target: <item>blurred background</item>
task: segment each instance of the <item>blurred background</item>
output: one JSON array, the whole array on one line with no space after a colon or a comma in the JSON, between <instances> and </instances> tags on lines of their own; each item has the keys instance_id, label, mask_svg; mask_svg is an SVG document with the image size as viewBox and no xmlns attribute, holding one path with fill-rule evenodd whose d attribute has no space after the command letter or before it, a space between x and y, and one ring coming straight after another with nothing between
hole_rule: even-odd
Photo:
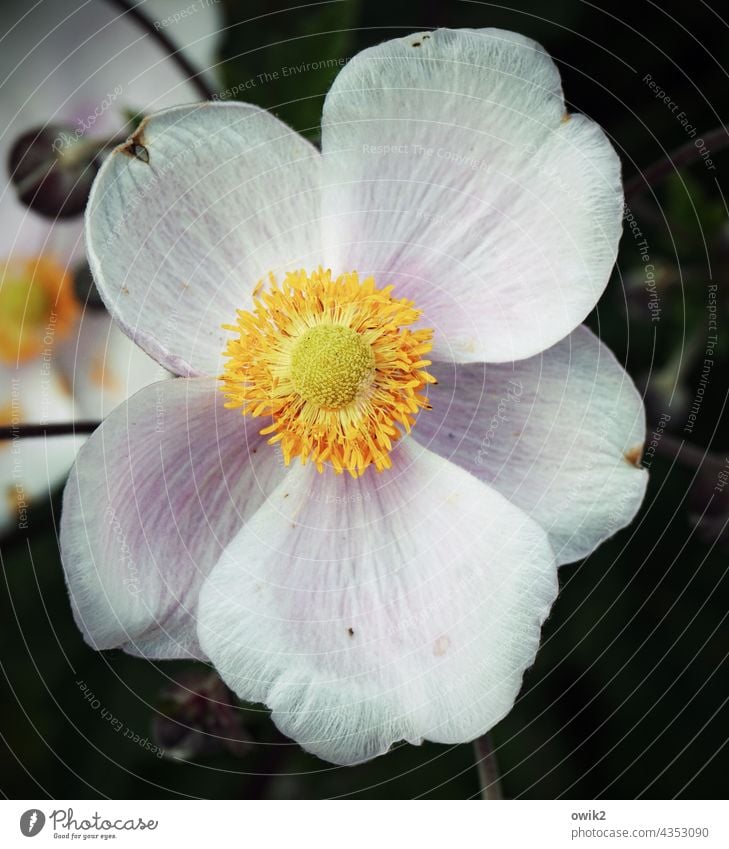
<instances>
[{"instance_id":1,"label":"blurred background","mask_svg":"<svg viewBox=\"0 0 729 849\"><path fill-rule=\"evenodd\" d=\"M622 157L628 208L618 267L589 323L618 356L645 395L650 437L643 462L652 472L648 494L637 520L583 562L561 568L561 594L544 629L543 646L513 710L493 733L506 798L710 798L726 796L729 679L727 610L729 430L727 426L729 294L729 135L719 128L727 118L729 27L717 2L512 2L498 5L474 0L344 0L292 7L281 1L148 0L140 6L166 44L111 0L46 0L35 6L5 1L0 10L0 86L2 175L0 221L0 422L6 437L0 444L0 657L5 684L0 711L3 752L0 791L10 798L173 798L478 797L479 784L471 745L403 747L358 768L339 768L316 760L280 736L260 706L239 705L209 667L187 663L152 663L117 652L95 653L84 644L71 616L56 543L62 482L83 435L20 439L22 424L97 421L134 389L164 376L144 355L133 353L103 311L84 266L80 215L92 176L111 139L123 138L146 111L200 98L203 84L220 99L248 100L265 107L316 142L323 98L338 68L357 51L388 38L428 28L494 26L519 31L541 42L560 65L568 107L601 123ZM49 338L44 291L65 292ZM710 341L712 366L703 362ZM41 379L44 398L32 389Z\"/></svg>"}]
</instances>

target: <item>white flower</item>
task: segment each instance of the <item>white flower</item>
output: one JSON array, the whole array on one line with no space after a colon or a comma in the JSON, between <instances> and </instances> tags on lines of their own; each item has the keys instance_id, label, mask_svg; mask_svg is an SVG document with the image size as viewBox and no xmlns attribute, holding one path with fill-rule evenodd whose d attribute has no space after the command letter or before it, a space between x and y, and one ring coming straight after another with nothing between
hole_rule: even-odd
<instances>
[{"instance_id":1,"label":"white flower","mask_svg":"<svg viewBox=\"0 0 729 849\"><path fill-rule=\"evenodd\" d=\"M628 376L594 334L579 326L608 282L620 235L622 198L618 158L599 127L581 115L566 116L557 69L538 44L507 31L435 31L383 43L356 56L339 74L324 104L321 153L265 111L236 103L173 108L153 116L104 165L88 201L87 238L92 269L107 306L125 331L165 367L185 377L146 388L113 413L82 449L66 488L61 533L62 554L76 620L89 644L157 658L208 657L240 697L269 706L277 726L308 750L336 763L354 763L383 753L397 740L455 743L481 735L508 712L539 646L540 628L557 593L556 566L585 555L634 516L643 496L647 473L635 466L644 434L643 406Z\"/></svg>"},{"instance_id":2,"label":"white flower","mask_svg":"<svg viewBox=\"0 0 729 849\"><path fill-rule=\"evenodd\" d=\"M63 0L46 0L30 9L27 3L7 0L2 7L5 32L0 59L0 105L4 119L0 134L0 161L3 172L0 193L0 424L48 423L101 418L134 391L164 376L164 371L134 346L103 311L84 311L73 292L73 266L82 259L81 221L50 221L30 211L18 199L8 173L8 158L16 138L48 125L49 146L80 142L119 131L127 122L126 111L167 106L190 99L195 91L152 38L135 23L104 3L93 2L77 8ZM66 477L82 436L0 441L0 531L25 524L27 506ZM212 3L180 21L175 18L166 28L171 38L208 68L212 64L220 15ZM166 21L180 9L175 0L148 0L143 9L158 22Z\"/></svg>"}]
</instances>

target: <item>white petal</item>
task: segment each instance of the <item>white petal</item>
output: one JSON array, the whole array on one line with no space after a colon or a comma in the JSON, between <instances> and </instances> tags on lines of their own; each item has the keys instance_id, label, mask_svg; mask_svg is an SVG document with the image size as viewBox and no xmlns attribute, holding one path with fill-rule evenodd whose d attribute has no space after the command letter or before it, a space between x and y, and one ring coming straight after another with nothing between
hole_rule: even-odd
<instances>
[{"instance_id":1,"label":"white petal","mask_svg":"<svg viewBox=\"0 0 729 849\"><path fill-rule=\"evenodd\" d=\"M223 408L224 398L213 379L164 380L141 391L114 411L95 432L79 454L65 491L61 527L61 552L76 620L86 639L94 648L110 648L130 643L133 650L156 657L201 656L193 625L200 585L232 537L284 474L276 452L257 434L261 422L243 418L238 411Z\"/></svg>"},{"instance_id":2,"label":"white petal","mask_svg":"<svg viewBox=\"0 0 729 849\"><path fill-rule=\"evenodd\" d=\"M176 373L220 374L226 335L220 326L235 320L236 309L250 307L252 289L269 271L316 265L320 262L318 171L320 156L314 147L267 112L245 104L217 103L169 109L143 121L131 144L117 149L105 162L91 192L87 214L86 239L90 265L103 300L125 331L163 366ZM133 144L143 144L149 163L133 156Z\"/></svg>"},{"instance_id":3,"label":"white petal","mask_svg":"<svg viewBox=\"0 0 729 849\"><path fill-rule=\"evenodd\" d=\"M199 614L201 643L227 683L243 698L267 704L278 727L308 750L335 763L354 763L381 754L398 740L460 742L482 734L509 711L538 646L541 625L556 594L556 569L545 533L523 513L464 471L406 440L395 451L393 470L377 476L371 470L358 480L297 466L231 543L202 590Z\"/></svg>"},{"instance_id":4,"label":"white petal","mask_svg":"<svg viewBox=\"0 0 729 849\"><path fill-rule=\"evenodd\" d=\"M638 467L645 436L645 416L642 401L632 382L608 348L585 327L578 328L569 337L537 357L506 365L470 365L435 364L431 369L440 382L429 390L433 410L421 414L412 433L418 441L484 480L533 517L548 532L559 563L571 562L590 554L601 542L632 521L643 499L647 480L647 470Z\"/></svg>"},{"instance_id":5,"label":"white petal","mask_svg":"<svg viewBox=\"0 0 729 849\"><path fill-rule=\"evenodd\" d=\"M16 528L26 532L29 528L27 510L34 501L45 497L64 480L85 437L69 435L33 438L16 437L0 442L0 533ZM72 401L61 379L48 360L40 358L16 368L0 364L0 425L46 424L72 420Z\"/></svg>"},{"instance_id":6,"label":"white petal","mask_svg":"<svg viewBox=\"0 0 729 849\"><path fill-rule=\"evenodd\" d=\"M558 71L543 49L530 39L500 29L440 31L393 40L359 53L339 74L325 102L322 135L325 256L331 267L374 274L381 283L394 284L396 293L412 298L424 312L424 323L436 329L434 356L445 361L509 361L533 355L564 337L586 317L604 289L615 259L621 228L622 200L619 159L600 128L582 115L563 122L565 111Z\"/></svg>"},{"instance_id":7,"label":"white petal","mask_svg":"<svg viewBox=\"0 0 729 849\"><path fill-rule=\"evenodd\" d=\"M74 418L94 421L103 419L120 403L144 387L170 376L162 368L127 337L114 323L108 313L102 310L87 309L82 315L73 338L63 343L59 349L59 365L73 390L74 406Z\"/></svg>"}]
</instances>

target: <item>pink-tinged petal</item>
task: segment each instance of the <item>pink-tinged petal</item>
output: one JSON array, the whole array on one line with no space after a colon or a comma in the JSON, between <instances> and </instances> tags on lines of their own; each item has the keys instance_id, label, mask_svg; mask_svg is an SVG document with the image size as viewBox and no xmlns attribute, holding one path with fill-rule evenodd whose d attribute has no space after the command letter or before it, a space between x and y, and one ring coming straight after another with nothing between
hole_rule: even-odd
<instances>
[{"instance_id":1,"label":"pink-tinged petal","mask_svg":"<svg viewBox=\"0 0 729 849\"><path fill-rule=\"evenodd\" d=\"M104 164L93 187L87 211L86 238L89 261L99 290L108 308L127 333L163 366L178 374L220 374L226 334L221 325L235 320L236 310L251 307L253 287L270 272L317 265L320 261L319 216L319 153L313 146L265 111L244 104L218 103L175 108L154 115L143 122L131 143L116 150ZM144 147L142 159L135 144Z\"/></svg>"},{"instance_id":2,"label":"pink-tinged petal","mask_svg":"<svg viewBox=\"0 0 729 849\"><path fill-rule=\"evenodd\" d=\"M106 417L118 404L148 385L169 377L168 373L129 339L114 323L109 314L101 310L86 310L80 318L76 332L73 337L59 346L58 365L72 389L74 404L74 419L100 420Z\"/></svg>"},{"instance_id":3,"label":"pink-tinged petal","mask_svg":"<svg viewBox=\"0 0 729 849\"><path fill-rule=\"evenodd\" d=\"M334 268L371 273L417 303L426 324L436 328L434 355L444 361L510 361L533 355L562 339L585 318L606 286L616 255L621 230L622 196L619 159L600 127L582 115L566 118L558 70L543 49L529 38L496 29L478 30L439 30L389 41L358 54L338 75L326 99L322 124L324 237L326 262Z\"/></svg>"},{"instance_id":4,"label":"pink-tinged petal","mask_svg":"<svg viewBox=\"0 0 729 849\"><path fill-rule=\"evenodd\" d=\"M27 511L34 501L44 498L64 480L85 437L76 435L32 438L22 438L18 435L6 441L0 441L0 534L14 527L24 531L28 529ZM4 426L20 426L24 424L47 424L72 420L72 401L60 376L45 358L39 359L16 368L0 364L0 423Z\"/></svg>"},{"instance_id":5,"label":"pink-tinged petal","mask_svg":"<svg viewBox=\"0 0 729 849\"><path fill-rule=\"evenodd\" d=\"M528 516L472 476L407 439L395 449L393 470L381 474L367 473L358 480L297 466L229 545L202 590L199 611L200 642L224 679L241 697L267 704L278 727L312 753L336 763L352 764L383 753L399 739L418 744L424 739L452 743L470 740L488 729L509 711L539 644L540 629L557 591L555 563L545 533Z\"/></svg>"},{"instance_id":6,"label":"pink-tinged petal","mask_svg":"<svg viewBox=\"0 0 729 849\"><path fill-rule=\"evenodd\" d=\"M223 407L224 399L213 378L189 380L165 380L144 389L110 415L82 448L65 489L61 528L61 553L76 621L89 645L99 649L121 646L154 657L201 657L194 626L199 589L221 552L284 475L276 453L257 432L261 425Z\"/></svg>"},{"instance_id":7,"label":"pink-tinged petal","mask_svg":"<svg viewBox=\"0 0 729 849\"><path fill-rule=\"evenodd\" d=\"M639 465L645 434L645 416L642 401L632 381L606 346L585 327L580 327L564 340L538 356L510 364L434 364L431 369L440 382L428 390L433 410L420 415L413 432L416 440L482 479L535 519L547 531L559 563L571 562L590 554L600 543L632 521L643 500L648 472Z\"/></svg>"}]
</instances>

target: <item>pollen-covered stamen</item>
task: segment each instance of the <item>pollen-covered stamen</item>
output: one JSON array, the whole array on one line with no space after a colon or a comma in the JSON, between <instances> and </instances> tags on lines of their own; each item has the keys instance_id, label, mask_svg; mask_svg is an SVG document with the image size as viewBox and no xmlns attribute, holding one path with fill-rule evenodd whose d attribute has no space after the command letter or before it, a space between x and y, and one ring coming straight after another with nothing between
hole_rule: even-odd
<instances>
[{"instance_id":1,"label":"pollen-covered stamen","mask_svg":"<svg viewBox=\"0 0 729 849\"><path fill-rule=\"evenodd\" d=\"M222 380L229 407L241 407L244 415L271 416L273 423L260 432L273 434L269 442L280 443L286 464L297 455L305 464L310 458L321 472L330 463L338 474L346 470L356 478L372 463L380 471L391 466L389 453L403 430L409 431L419 410L429 406L422 389L435 380L424 370L431 362L423 357L431 348L432 330L410 330L420 314L409 300L392 298L392 287L377 288L372 277L360 282L356 271L331 280L331 272L320 269L308 275L303 271L288 274L280 286L272 275L268 292L260 282L254 293L255 312L239 311L236 325L225 327L238 335L228 343L226 355L229 359Z\"/></svg>"}]
</instances>

